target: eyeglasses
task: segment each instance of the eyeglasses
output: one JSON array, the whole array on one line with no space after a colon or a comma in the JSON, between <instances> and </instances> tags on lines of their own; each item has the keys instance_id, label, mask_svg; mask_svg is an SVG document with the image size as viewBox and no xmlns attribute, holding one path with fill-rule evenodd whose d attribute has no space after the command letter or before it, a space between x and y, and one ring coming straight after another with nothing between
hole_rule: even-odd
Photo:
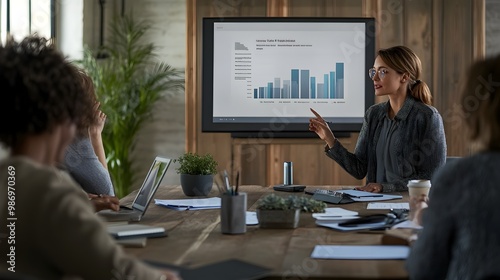
<instances>
[{"instance_id":1,"label":"eyeglasses","mask_svg":"<svg viewBox=\"0 0 500 280\"><path fill-rule=\"evenodd\" d=\"M377 70L374 68L372 68L368 70L369 77L372 79L374 78L378 71L378 75L380 79L383 79L388 72L388 70L383 68L384 69Z\"/></svg>"}]
</instances>

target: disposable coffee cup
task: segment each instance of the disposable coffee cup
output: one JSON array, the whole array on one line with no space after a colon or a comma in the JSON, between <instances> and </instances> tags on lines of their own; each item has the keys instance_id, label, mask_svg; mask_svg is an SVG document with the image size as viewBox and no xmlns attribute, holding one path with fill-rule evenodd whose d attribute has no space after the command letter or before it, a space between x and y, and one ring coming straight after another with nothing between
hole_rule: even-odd
<instances>
[{"instance_id":1,"label":"disposable coffee cup","mask_svg":"<svg viewBox=\"0 0 500 280\"><path fill-rule=\"evenodd\" d=\"M428 196L431 187L431 183L430 180L409 180L407 187L408 185L409 196L412 197L419 197L423 195Z\"/></svg>"},{"instance_id":2,"label":"disposable coffee cup","mask_svg":"<svg viewBox=\"0 0 500 280\"><path fill-rule=\"evenodd\" d=\"M421 200L428 196L431 187L431 183L430 180L410 180L407 185L409 193L409 200L410 198L409 204L410 208L408 220L412 220L415 218L415 214L417 203Z\"/></svg>"}]
</instances>

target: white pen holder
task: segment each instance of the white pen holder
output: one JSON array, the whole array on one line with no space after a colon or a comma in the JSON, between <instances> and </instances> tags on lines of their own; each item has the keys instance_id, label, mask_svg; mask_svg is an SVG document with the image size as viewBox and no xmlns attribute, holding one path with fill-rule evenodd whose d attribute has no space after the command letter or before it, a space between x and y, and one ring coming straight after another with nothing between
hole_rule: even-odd
<instances>
[{"instance_id":1,"label":"white pen holder","mask_svg":"<svg viewBox=\"0 0 500 280\"><path fill-rule=\"evenodd\" d=\"M246 232L246 221L247 199L247 194L241 192L234 195L224 193L221 198L221 232L224 234L242 234Z\"/></svg>"}]
</instances>

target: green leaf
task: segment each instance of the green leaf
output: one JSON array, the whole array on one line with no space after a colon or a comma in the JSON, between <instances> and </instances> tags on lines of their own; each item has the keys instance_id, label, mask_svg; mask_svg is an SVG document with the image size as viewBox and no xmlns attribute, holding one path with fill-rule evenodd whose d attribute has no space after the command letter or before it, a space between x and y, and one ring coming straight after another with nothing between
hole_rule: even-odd
<instances>
[{"instance_id":1,"label":"green leaf","mask_svg":"<svg viewBox=\"0 0 500 280\"><path fill-rule=\"evenodd\" d=\"M188 152L175 159L174 162L178 162L180 166L176 168L177 174L205 175L216 174L217 172L218 163L215 160L211 154L201 155L189 152Z\"/></svg>"}]
</instances>

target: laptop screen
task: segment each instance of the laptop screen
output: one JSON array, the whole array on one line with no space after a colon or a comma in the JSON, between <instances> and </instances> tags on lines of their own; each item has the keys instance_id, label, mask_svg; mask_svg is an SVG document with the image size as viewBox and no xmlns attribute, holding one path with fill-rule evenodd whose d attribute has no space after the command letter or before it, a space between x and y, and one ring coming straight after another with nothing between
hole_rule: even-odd
<instances>
[{"instance_id":1,"label":"laptop screen","mask_svg":"<svg viewBox=\"0 0 500 280\"><path fill-rule=\"evenodd\" d=\"M155 193L161 182L170 164L171 160L166 158L156 157L149 170L143 183L134 200L132 207L133 208L144 212L148 206Z\"/></svg>"}]
</instances>

